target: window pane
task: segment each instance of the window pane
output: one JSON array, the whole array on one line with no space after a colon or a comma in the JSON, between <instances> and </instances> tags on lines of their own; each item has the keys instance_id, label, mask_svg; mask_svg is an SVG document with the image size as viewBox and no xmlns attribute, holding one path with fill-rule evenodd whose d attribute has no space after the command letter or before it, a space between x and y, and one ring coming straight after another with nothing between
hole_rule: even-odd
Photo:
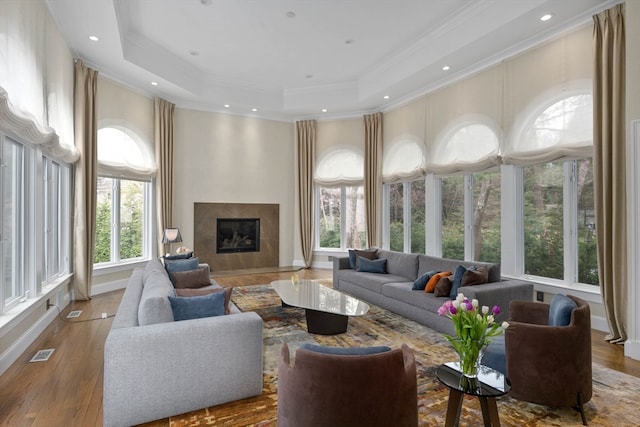
<instances>
[{"instance_id":1,"label":"window pane","mask_svg":"<svg viewBox=\"0 0 640 427\"><path fill-rule=\"evenodd\" d=\"M346 221L345 228L346 226L345 244L347 248L363 248L366 243L366 235L364 220L364 190L362 186L357 187L345 187L346 203L344 211Z\"/></svg>"},{"instance_id":2,"label":"window pane","mask_svg":"<svg viewBox=\"0 0 640 427\"><path fill-rule=\"evenodd\" d=\"M320 193L320 200L319 207L320 211L319 224L319 246L322 248L340 248L340 198L341 192L340 188L331 188L321 187L319 191Z\"/></svg>"},{"instance_id":3,"label":"window pane","mask_svg":"<svg viewBox=\"0 0 640 427\"><path fill-rule=\"evenodd\" d=\"M523 167L524 175L524 213L525 273L545 277L560 279L564 278L563 259L564 255L563 248L563 162L556 162L540 165Z\"/></svg>"},{"instance_id":4,"label":"window pane","mask_svg":"<svg viewBox=\"0 0 640 427\"><path fill-rule=\"evenodd\" d=\"M144 185L142 182L121 180L120 185L120 191L121 195L120 202L120 259L124 260L143 256L143 241Z\"/></svg>"},{"instance_id":5,"label":"window pane","mask_svg":"<svg viewBox=\"0 0 640 427\"><path fill-rule=\"evenodd\" d=\"M596 244L595 227L595 221L592 164L591 159L577 161L577 177L578 223L578 282L588 284L599 285Z\"/></svg>"},{"instance_id":6,"label":"window pane","mask_svg":"<svg viewBox=\"0 0 640 427\"><path fill-rule=\"evenodd\" d=\"M442 251L443 257L460 260L464 259L464 176L452 176L450 177L442 178Z\"/></svg>"},{"instance_id":7,"label":"window pane","mask_svg":"<svg viewBox=\"0 0 640 427\"><path fill-rule=\"evenodd\" d=\"M97 195L96 218L96 238L94 254L94 263L102 263L111 261L111 240L112 218L113 188L113 178L98 177L97 182Z\"/></svg>"},{"instance_id":8,"label":"window pane","mask_svg":"<svg viewBox=\"0 0 640 427\"><path fill-rule=\"evenodd\" d=\"M24 163L24 146L6 138L4 144L4 164L2 176L3 184L3 221L2 228L3 248L3 293L5 305L14 302L24 294L24 281L23 270L24 250L23 243L25 239L23 218L25 214L24 206L25 202L24 175L25 170Z\"/></svg>"},{"instance_id":9,"label":"window pane","mask_svg":"<svg viewBox=\"0 0 640 427\"><path fill-rule=\"evenodd\" d=\"M477 261L499 263L501 258L501 250L500 229L501 225L500 186L500 173L496 171L494 172L483 172L474 174L473 178L474 186L473 191L474 209L473 213L474 229L474 260Z\"/></svg>"},{"instance_id":10,"label":"window pane","mask_svg":"<svg viewBox=\"0 0 640 427\"><path fill-rule=\"evenodd\" d=\"M390 225L389 230L389 235L390 249L396 251L404 251L404 226L403 183L396 183L394 184L389 184L389 221Z\"/></svg>"},{"instance_id":11,"label":"window pane","mask_svg":"<svg viewBox=\"0 0 640 427\"><path fill-rule=\"evenodd\" d=\"M422 180L410 182L411 208L411 253L425 253L425 182L423 178Z\"/></svg>"},{"instance_id":12,"label":"window pane","mask_svg":"<svg viewBox=\"0 0 640 427\"><path fill-rule=\"evenodd\" d=\"M61 271L61 232L60 221L61 197L60 188L61 182L60 177L61 169L59 164L47 158L43 158L44 172L46 178L44 188L43 212L44 214L44 248L43 261L44 265L43 272L43 282L49 281L57 276Z\"/></svg>"}]
</instances>

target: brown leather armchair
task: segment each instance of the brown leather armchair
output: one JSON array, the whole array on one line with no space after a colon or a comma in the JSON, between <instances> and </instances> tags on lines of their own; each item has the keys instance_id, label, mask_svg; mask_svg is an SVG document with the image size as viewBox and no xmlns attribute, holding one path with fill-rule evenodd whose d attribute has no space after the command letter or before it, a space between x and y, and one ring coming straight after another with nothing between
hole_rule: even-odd
<instances>
[{"instance_id":1,"label":"brown leather armchair","mask_svg":"<svg viewBox=\"0 0 640 427\"><path fill-rule=\"evenodd\" d=\"M520 400L553 407L572 407L580 412L583 424L587 425L583 404L589 401L592 396L591 332L589 304L582 299L568 295L578 306L571 310L569 325L565 326L549 326L549 304L535 302L515 301L510 302L510 326L505 332L506 371L511 384L510 396Z\"/></svg>"},{"instance_id":2,"label":"brown leather armchair","mask_svg":"<svg viewBox=\"0 0 640 427\"><path fill-rule=\"evenodd\" d=\"M373 354L355 355L331 354L300 348L295 353L295 364L291 367L289 348L283 343L278 366L278 427L312 427L329 426L333 427L418 426L416 363L413 352L405 343L401 349L389 350Z\"/></svg>"}]
</instances>

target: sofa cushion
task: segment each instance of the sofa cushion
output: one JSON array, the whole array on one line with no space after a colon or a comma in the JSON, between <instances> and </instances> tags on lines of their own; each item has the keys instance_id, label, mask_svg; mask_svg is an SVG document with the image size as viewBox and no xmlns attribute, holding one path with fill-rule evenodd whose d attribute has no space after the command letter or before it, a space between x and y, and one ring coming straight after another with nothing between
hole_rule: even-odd
<instances>
[{"instance_id":1,"label":"sofa cushion","mask_svg":"<svg viewBox=\"0 0 640 427\"><path fill-rule=\"evenodd\" d=\"M424 290L426 286L427 283L432 276L440 272L439 270L431 270L419 276L413 283L412 290Z\"/></svg>"},{"instance_id":2,"label":"sofa cushion","mask_svg":"<svg viewBox=\"0 0 640 427\"><path fill-rule=\"evenodd\" d=\"M146 325L159 323L170 322L174 320L168 297L174 295L174 289L164 268L158 259L151 259L148 264L143 275L143 288L138 310L138 321L139 325Z\"/></svg>"},{"instance_id":3,"label":"sofa cushion","mask_svg":"<svg viewBox=\"0 0 640 427\"><path fill-rule=\"evenodd\" d=\"M448 271L443 271L432 276L427 283L425 290L426 293L433 293L437 284L442 278L447 277L452 275L452 272Z\"/></svg>"},{"instance_id":4,"label":"sofa cushion","mask_svg":"<svg viewBox=\"0 0 640 427\"><path fill-rule=\"evenodd\" d=\"M461 285L463 275L467 271L466 267L462 265L458 265L455 270L451 281L452 283L450 292L449 297L453 299L457 297L458 292Z\"/></svg>"},{"instance_id":5,"label":"sofa cushion","mask_svg":"<svg viewBox=\"0 0 640 427\"><path fill-rule=\"evenodd\" d=\"M549 318L548 322L549 326L568 326L570 323L572 310L578 307L575 301L563 294L555 294L551 302L549 309Z\"/></svg>"},{"instance_id":6,"label":"sofa cushion","mask_svg":"<svg viewBox=\"0 0 640 427\"><path fill-rule=\"evenodd\" d=\"M406 278L414 282L418 276L418 254L409 254L400 252L384 250L378 250L378 259L387 259L387 273Z\"/></svg>"},{"instance_id":7,"label":"sofa cushion","mask_svg":"<svg viewBox=\"0 0 640 427\"><path fill-rule=\"evenodd\" d=\"M363 257L358 257L357 268L357 272L367 272L381 274L387 274L387 259L375 259L371 260Z\"/></svg>"},{"instance_id":8,"label":"sofa cushion","mask_svg":"<svg viewBox=\"0 0 640 427\"><path fill-rule=\"evenodd\" d=\"M434 290L434 297L448 297L450 294L452 284L451 280L451 276L441 277Z\"/></svg>"},{"instance_id":9,"label":"sofa cushion","mask_svg":"<svg viewBox=\"0 0 640 427\"><path fill-rule=\"evenodd\" d=\"M234 287L219 287L217 288L198 289L186 288L177 288L175 291L177 297L186 297L201 296L206 295L217 292L224 292L225 296L224 305L226 314L230 314L231 310L229 306L230 300L231 295Z\"/></svg>"},{"instance_id":10,"label":"sofa cushion","mask_svg":"<svg viewBox=\"0 0 640 427\"><path fill-rule=\"evenodd\" d=\"M339 280L343 282L348 282L358 286L360 286L376 293L381 293L381 289L384 284L394 282L406 282L406 278L401 277L389 274L380 274L364 272L358 272L354 270L342 270ZM409 282L408 288L411 289L411 282Z\"/></svg>"},{"instance_id":11,"label":"sofa cushion","mask_svg":"<svg viewBox=\"0 0 640 427\"><path fill-rule=\"evenodd\" d=\"M220 292L216 292L206 295L190 297L168 297L172 310L175 321L194 319L208 317L224 315L225 311L224 305L225 297L224 293Z\"/></svg>"},{"instance_id":12,"label":"sofa cushion","mask_svg":"<svg viewBox=\"0 0 640 427\"><path fill-rule=\"evenodd\" d=\"M209 268L205 265L193 270L172 272L170 274L171 280L175 288L199 288L210 285Z\"/></svg>"},{"instance_id":13,"label":"sofa cushion","mask_svg":"<svg viewBox=\"0 0 640 427\"><path fill-rule=\"evenodd\" d=\"M385 284L381 288L382 295L419 308L426 311L434 313L437 317L437 311L446 299L446 298L436 298L433 293L417 292L411 290L411 282L394 282Z\"/></svg>"},{"instance_id":14,"label":"sofa cushion","mask_svg":"<svg viewBox=\"0 0 640 427\"><path fill-rule=\"evenodd\" d=\"M199 268L199 258L195 257L196 258L183 259L173 260L169 260L165 261L165 267L168 273L180 272L192 270Z\"/></svg>"},{"instance_id":15,"label":"sofa cushion","mask_svg":"<svg viewBox=\"0 0 640 427\"><path fill-rule=\"evenodd\" d=\"M488 283L488 270L486 266L482 266L478 267L474 266L470 266L464 273L461 280L461 287L468 286L483 284Z\"/></svg>"},{"instance_id":16,"label":"sofa cushion","mask_svg":"<svg viewBox=\"0 0 640 427\"><path fill-rule=\"evenodd\" d=\"M377 248L373 248L364 250L356 249L348 249L349 257L349 265L351 269L356 269L358 266L358 257L362 257L368 259L377 259L377 252L378 252Z\"/></svg>"}]
</instances>

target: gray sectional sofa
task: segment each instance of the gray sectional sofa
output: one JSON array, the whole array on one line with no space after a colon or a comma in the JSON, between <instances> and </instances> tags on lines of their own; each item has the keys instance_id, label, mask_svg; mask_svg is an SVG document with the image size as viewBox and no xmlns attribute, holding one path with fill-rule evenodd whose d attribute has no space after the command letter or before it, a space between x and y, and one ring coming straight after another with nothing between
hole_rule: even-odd
<instances>
[{"instance_id":1,"label":"gray sectional sofa","mask_svg":"<svg viewBox=\"0 0 640 427\"><path fill-rule=\"evenodd\" d=\"M162 263L154 258L145 268L133 271L105 343L104 354L104 394L103 398L104 426L129 426L261 394L263 384L263 322L255 312L242 313L230 302L230 314L182 321L174 321L168 296L174 296L174 289ZM220 286L212 282L211 287Z\"/></svg>"},{"instance_id":2,"label":"gray sectional sofa","mask_svg":"<svg viewBox=\"0 0 640 427\"><path fill-rule=\"evenodd\" d=\"M502 280L499 264L463 261L434 257L421 254L411 254L377 249L377 259L386 259L386 273L362 272L350 267L349 257L333 257L333 287L361 299L406 317L442 333L455 335L452 320L438 315L437 310L449 297L442 296L437 297L432 293L427 293L423 290L412 290L413 282L422 275L430 271L448 271L455 272L459 265L480 267L485 265L488 270L488 283L471 286L465 286L459 289L466 297L478 299L481 305L493 306L497 305L501 307L502 311L497 320L507 320L509 316L509 301L514 300L532 301L533 297L533 284L522 280Z\"/></svg>"}]
</instances>

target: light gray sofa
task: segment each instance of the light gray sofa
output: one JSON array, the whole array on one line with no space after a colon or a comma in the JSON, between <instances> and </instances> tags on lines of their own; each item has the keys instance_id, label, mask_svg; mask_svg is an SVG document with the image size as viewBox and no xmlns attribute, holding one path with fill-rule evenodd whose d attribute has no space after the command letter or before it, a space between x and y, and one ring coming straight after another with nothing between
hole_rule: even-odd
<instances>
[{"instance_id":1,"label":"light gray sofa","mask_svg":"<svg viewBox=\"0 0 640 427\"><path fill-rule=\"evenodd\" d=\"M133 272L105 343L104 354L104 390L103 401L104 427L129 426L261 394L263 384L263 322L255 312L242 313L230 302L231 313L227 315L174 322L168 295L174 296L174 289L162 264L157 258L149 262L145 269L138 269ZM220 286L213 282L211 286Z\"/></svg>"},{"instance_id":2,"label":"light gray sofa","mask_svg":"<svg viewBox=\"0 0 640 427\"><path fill-rule=\"evenodd\" d=\"M455 335L453 323L450 319L438 315L437 310L449 297L435 297L433 293L427 293L422 290L412 290L413 282L424 273L435 270L454 272L459 265L467 266L488 266L488 284L461 287L459 291L470 299L477 298L481 305L492 307L497 304L503 310L496 320L507 320L509 316L509 301L514 300L532 301L533 297L533 284L522 280L502 280L499 264L463 261L434 257L421 254L410 254L379 249L377 253L378 259L387 259L386 274L363 272L350 268L349 257L333 257L333 287L366 301L399 314L442 333Z\"/></svg>"}]
</instances>

